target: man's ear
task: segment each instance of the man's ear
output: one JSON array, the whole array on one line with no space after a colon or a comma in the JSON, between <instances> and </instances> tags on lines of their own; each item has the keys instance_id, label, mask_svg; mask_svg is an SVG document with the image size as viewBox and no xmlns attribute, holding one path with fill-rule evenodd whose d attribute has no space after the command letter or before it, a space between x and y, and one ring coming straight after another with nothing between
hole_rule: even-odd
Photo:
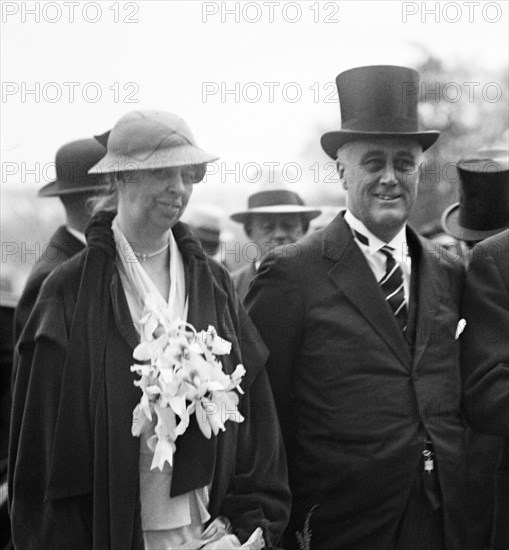
<instances>
[{"instance_id":1,"label":"man's ear","mask_svg":"<svg viewBox=\"0 0 509 550\"><path fill-rule=\"evenodd\" d=\"M348 188L346 179L345 174L345 167L343 163L339 160L336 160L336 165L339 177L340 182L343 188L343 189L347 190Z\"/></svg>"}]
</instances>

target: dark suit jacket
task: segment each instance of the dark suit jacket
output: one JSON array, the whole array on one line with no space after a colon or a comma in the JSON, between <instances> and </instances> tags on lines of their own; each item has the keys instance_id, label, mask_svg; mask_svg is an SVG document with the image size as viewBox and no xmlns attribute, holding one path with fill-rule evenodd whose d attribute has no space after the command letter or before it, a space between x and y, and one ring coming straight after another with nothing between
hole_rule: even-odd
<instances>
[{"instance_id":1,"label":"dark suit jacket","mask_svg":"<svg viewBox=\"0 0 509 550\"><path fill-rule=\"evenodd\" d=\"M468 419L473 428L487 434L506 437L497 479L494 536L494 549L509 549L509 229L499 234L483 241L474 248L468 272L466 288L462 306L462 314L468 322L461 340L462 344L462 372L464 379L464 398Z\"/></svg>"},{"instance_id":2,"label":"dark suit jacket","mask_svg":"<svg viewBox=\"0 0 509 550\"><path fill-rule=\"evenodd\" d=\"M256 274L256 270L255 263L251 262L243 267L232 274L232 278L237 293L241 301L243 301L247 294L251 283Z\"/></svg>"},{"instance_id":3,"label":"dark suit jacket","mask_svg":"<svg viewBox=\"0 0 509 550\"><path fill-rule=\"evenodd\" d=\"M29 276L24 289L17 306L14 321L14 340L17 342L26 323L37 298L40 289L42 284L51 271L52 271L59 265L66 261L85 248L85 245L70 233L65 226L60 226L51 237L49 242L44 249L44 253L34 266Z\"/></svg>"},{"instance_id":4,"label":"dark suit jacket","mask_svg":"<svg viewBox=\"0 0 509 550\"><path fill-rule=\"evenodd\" d=\"M273 256L263 261L245 303L270 352L267 367L278 409L288 455L293 504L290 531L302 530L306 515L315 505L310 522L312 550L380 550L394 547L395 532L404 512L410 488L422 466L425 432L431 437L435 450L441 491L447 550L463 550L464 430L460 415L459 343L455 338L464 273L463 266L451 261L428 241L419 238L409 229L407 234L412 258L412 289L406 341L374 276L340 214L325 229L299 240L294 257L283 256L276 250Z\"/></svg>"}]
</instances>

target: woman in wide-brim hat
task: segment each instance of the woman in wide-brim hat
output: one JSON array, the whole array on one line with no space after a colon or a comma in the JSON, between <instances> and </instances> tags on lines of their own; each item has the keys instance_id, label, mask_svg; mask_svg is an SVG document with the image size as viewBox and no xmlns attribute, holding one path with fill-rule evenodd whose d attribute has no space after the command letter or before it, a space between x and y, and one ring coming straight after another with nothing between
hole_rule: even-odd
<instances>
[{"instance_id":1,"label":"woman in wide-brim hat","mask_svg":"<svg viewBox=\"0 0 509 550\"><path fill-rule=\"evenodd\" d=\"M158 111L136 111L123 116L107 137L107 155L91 170L105 177L109 189L96 205L96 213L87 231L87 249L70 263L56 270L44 286L19 346L18 369L14 397L9 479L14 541L18 548L168 549L173 548L236 548L248 541L246 548L273 547L286 525L289 509L286 463L276 415L264 367L266 351L235 296L229 276L223 268L208 258L180 220L195 186L204 176L207 164L216 158L198 147L187 124L175 115ZM241 362L246 371L239 388L224 393L225 416L225 431L211 436L207 413L202 419L193 414L175 440L164 429L179 430L186 414L182 408L178 427L165 424L162 396L139 384L136 373L154 362L135 354L134 373L130 368L142 334L150 344L161 341L160 325L148 329L147 318L164 318L166 322L188 322L198 331L215 327L217 334L232 342L231 354L221 356L222 376L234 376ZM151 421L142 414L154 401L160 405ZM244 417L244 422L233 422L232 407ZM139 408L142 387L151 397ZM174 400L171 406L189 404L187 392L184 401ZM202 374L198 368L190 385ZM160 457L169 452L169 461Z\"/></svg>"}]
</instances>

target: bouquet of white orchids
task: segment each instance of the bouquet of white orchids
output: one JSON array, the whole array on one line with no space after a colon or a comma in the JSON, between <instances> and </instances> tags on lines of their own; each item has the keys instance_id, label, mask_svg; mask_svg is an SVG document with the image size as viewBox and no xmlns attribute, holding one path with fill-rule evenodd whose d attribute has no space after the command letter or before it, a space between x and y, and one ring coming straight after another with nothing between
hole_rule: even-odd
<instances>
[{"instance_id":1,"label":"bouquet of white orchids","mask_svg":"<svg viewBox=\"0 0 509 550\"><path fill-rule=\"evenodd\" d=\"M153 425L154 413L156 418L155 433L147 439L147 444L154 453L151 468L157 467L162 471L166 461L171 466L178 436L183 434L189 426L191 415L195 414L198 425L206 439L218 434L219 430L225 431L225 421L243 422L243 418L237 409L239 397L235 390L242 394L240 383L246 370L239 364L231 375L226 374L216 356L230 354L231 343L219 337L214 327L209 326L207 330L198 332L192 325L181 320L171 320L168 309L157 307L157 301L149 294L145 300L145 310L140 322L140 343L133 352L134 363L130 369L142 378L133 383L142 390L142 397L133 412L132 435L138 437Z\"/></svg>"}]
</instances>

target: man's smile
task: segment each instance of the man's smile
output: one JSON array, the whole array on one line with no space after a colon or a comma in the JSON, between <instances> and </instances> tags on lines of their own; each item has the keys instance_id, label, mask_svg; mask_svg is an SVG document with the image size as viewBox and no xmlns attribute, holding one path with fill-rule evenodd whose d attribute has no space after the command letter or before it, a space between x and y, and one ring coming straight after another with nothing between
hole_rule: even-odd
<instances>
[{"instance_id":1,"label":"man's smile","mask_svg":"<svg viewBox=\"0 0 509 550\"><path fill-rule=\"evenodd\" d=\"M385 194L375 193L374 196L379 199L385 201L394 201L400 198L401 198L402 195L401 194L389 195Z\"/></svg>"}]
</instances>

